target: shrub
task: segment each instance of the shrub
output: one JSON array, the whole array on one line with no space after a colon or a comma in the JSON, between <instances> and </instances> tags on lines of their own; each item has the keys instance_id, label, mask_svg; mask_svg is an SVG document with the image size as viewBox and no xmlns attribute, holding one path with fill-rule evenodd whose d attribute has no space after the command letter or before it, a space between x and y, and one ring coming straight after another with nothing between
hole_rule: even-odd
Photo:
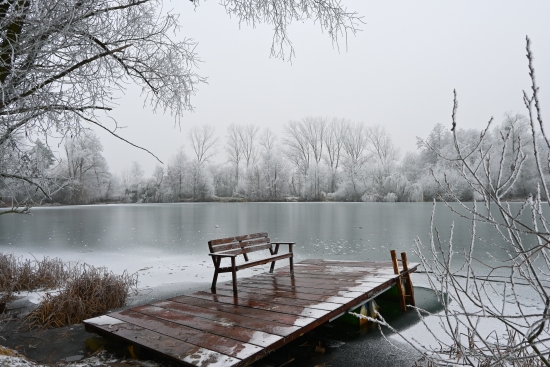
<instances>
[{"instance_id":1,"label":"shrub","mask_svg":"<svg viewBox=\"0 0 550 367\"><path fill-rule=\"evenodd\" d=\"M0 253L0 292L7 293L32 290L42 288L49 289L61 287L75 270L69 263L64 263L61 259L45 257L41 260L36 260L24 259L21 257L16 257L12 254L6 254Z\"/></svg>"},{"instance_id":2,"label":"shrub","mask_svg":"<svg viewBox=\"0 0 550 367\"><path fill-rule=\"evenodd\" d=\"M85 319L101 315L110 309L121 307L125 304L126 299L131 288L137 286L137 274L129 274L125 271L122 275L116 275L104 268L97 268L83 263L67 282L65 288L55 295L47 294L38 307L27 316L26 321L29 328L36 328L61 327L67 325L79 323Z\"/></svg>"}]
</instances>

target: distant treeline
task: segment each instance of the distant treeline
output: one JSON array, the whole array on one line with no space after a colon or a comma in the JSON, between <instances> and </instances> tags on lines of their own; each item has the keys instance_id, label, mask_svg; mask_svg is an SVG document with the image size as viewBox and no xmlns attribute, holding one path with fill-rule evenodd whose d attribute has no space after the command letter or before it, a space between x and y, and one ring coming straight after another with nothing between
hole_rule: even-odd
<instances>
[{"instance_id":1,"label":"distant treeline","mask_svg":"<svg viewBox=\"0 0 550 367\"><path fill-rule=\"evenodd\" d=\"M404 202L440 200L472 200L476 198L475 190L463 180L472 172L456 173L442 157L452 157L456 154L455 143L462 151L475 150L468 158L473 163L488 159L493 170L490 175L504 177L514 167L504 167L492 152L504 152L506 156L522 156L515 163L523 166L510 191L506 194L508 198L526 198L536 186L536 167L533 159L527 119L523 115L507 113L501 124L487 131L482 146L476 145L482 132L474 129L457 131L458 141L454 141L450 129L440 124L435 125L427 138L417 138L418 151L401 155L387 131L382 126L371 126L347 120L310 117L287 123L284 127L282 136L277 136L269 129L262 130L254 125L231 125L227 128L223 145L216 135L217 131L210 125L193 126L187 134L193 155L187 157L182 147L176 150L167 164L157 166L151 177L145 177L140 164L136 162L119 174L112 174L102 153L102 144L92 131L84 131L77 137L65 139L61 156L55 157L50 148L39 140L26 151L15 154L0 152L1 164L17 165L36 177L48 177L47 183L57 187L51 201L64 204L81 204L103 202L165 202L229 200L260 201L354 201ZM17 190L0 190L5 202L10 195L23 197L38 189L20 183ZM439 184L451 186L458 197L446 197ZM215 154L225 163L215 164L211 162ZM504 146L502 136L511 134L510 142ZM545 144L540 144L540 149L547 149Z\"/></svg>"}]
</instances>

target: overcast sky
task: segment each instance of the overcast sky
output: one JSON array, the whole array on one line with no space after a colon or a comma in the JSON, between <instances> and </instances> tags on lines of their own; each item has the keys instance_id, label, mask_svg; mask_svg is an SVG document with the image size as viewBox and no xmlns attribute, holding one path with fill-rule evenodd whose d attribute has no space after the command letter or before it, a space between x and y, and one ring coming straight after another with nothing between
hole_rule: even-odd
<instances>
[{"instance_id":1,"label":"overcast sky","mask_svg":"<svg viewBox=\"0 0 550 367\"><path fill-rule=\"evenodd\" d=\"M188 127L198 124L214 124L218 136L223 140L228 124L256 124L261 127L270 127L280 136L283 124L309 116L342 117L372 125L384 125L403 154L407 151L416 149L416 136L426 137L437 122L450 126L453 88L457 90L459 101L459 127L482 129L492 115L498 123L506 111L525 112L522 100L522 90L530 88L525 51L525 35L532 39L543 113L546 120L550 117L550 89L550 1L440 1L341 1L347 8L359 12L365 22L357 35L341 41L339 49L334 48L328 35L321 33L319 26L312 23L296 24L289 29L296 53L292 63L269 57L272 37L272 26L262 26L255 29L238 23L225 14L224 8L215 1L203 1L196 10L190 1L165 1L165 8L180 14L181 30L177 37L190 37L198 42L197 51L201 59L199 74L208 77L208 84L201 84L193 101L195 112L186 112L181 119L181 130L170 115L154 114L144 106L138 89L130 87L119 101L120 105L112 114L126 128L118 132L125 138L152 151L166 163L182 144L189 150ZM100 132L105 155L113 172L118 172L137 160L149 176L157 162L152 156ZM221 143L219 161L224 153Z\"/></svg>"}]
</instances>

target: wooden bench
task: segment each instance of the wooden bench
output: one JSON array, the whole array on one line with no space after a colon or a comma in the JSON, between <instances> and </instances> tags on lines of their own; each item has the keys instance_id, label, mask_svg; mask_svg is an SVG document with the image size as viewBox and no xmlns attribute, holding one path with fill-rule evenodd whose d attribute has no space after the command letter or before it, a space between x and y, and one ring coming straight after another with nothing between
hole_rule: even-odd
<instances>
[{"instance_id":1,"label":"wooden bench","mask_svg":"<svg viewBox=\"0 0 550 367\"><path fill-rule=\"evenodd\" d=\"M290 262L290 273L293 274L293 256L292 247L295 242L271 242L266 232L257 233L227 238L211 240L208 244L215 269L211 290L215 292L218 274L221 273L232 272L233 292L237 293L236 274L237 271L251 267L265 264L271 262L270 273L273 272L276 261L288 258ZM262 250L269 250L271 256L258 260L250 261L247 254L253 252ZM278 254L279 245L289 245L289 253ZM231 259L231 266L220 267L221 260L225 257ZM239 265L236 264L236 259L238 255L243 255L245 262Z\"/></svg>"}]
</instances>

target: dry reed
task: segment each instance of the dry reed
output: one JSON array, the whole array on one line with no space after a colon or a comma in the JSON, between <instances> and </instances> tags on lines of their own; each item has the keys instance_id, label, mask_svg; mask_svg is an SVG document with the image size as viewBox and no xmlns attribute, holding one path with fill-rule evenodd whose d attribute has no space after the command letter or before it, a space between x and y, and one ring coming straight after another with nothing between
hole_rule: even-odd
<instances>
[{"instance_id":1,"label":"dry reed","mask_svg":"<svg viewBox=\"0 0 550 367\"><path fill-rule=\"evenodd\" d=\"M33 290L38 289L52 289L62 286L74 271L74 267L58 258L53 258L45 257L41 260L33 259L23 259L23 257L17 257L12 254L6 254L0 253L0 292L4 293L8 293Z\"/></svg>"},{"instance_id":2,"label":"dry reed","mask_svg":"<svg viewBox=\"0 0 550 367\"><path fill-rule=\"evenodd\" d=\"M30 328L37 328L58 327L78 323L87 318L94 317L104 313L110 309L120 307L124 305L130 289L137 285L137 274L129 274L125 271L122 275L117 275L102 268L96 268L87 264L67 263L58 258L45 257L41 260L34 259L26 259L9 254L0 253L0 308L4 308L6 304L13 298L13 293L41 289L62 289L57 295L46 293L39 306L26 317L26 325Z\"/></svg>"},{"instance_id":3,"label":"dry reed","mask_svg":"<svg viewBox=\"0 0 550 367\"><path fill-rule=\"evenodd\" d=\"M4 347L0 345L0 356L16 357L20 355L19 354L18 352L8 348Z\"/></svg>"},{"instance_id":4,"label":"dry reed","mask_svg":"<svg viewBox=\"0 0 550 367\"><path fill-rule=\"evenodd\" d=\"M63 290L57 295L46 294L40 305L27 316L26 320L28 328L38 328L59 327L82 322L82 320L100 315L110 309L124 306L129 290L137 285L137 274L129 274L125 272L121 275L117 275L102 268L96 268L86 264L78 265L77 270L67 282Z\"/></svg>"}]
</instances>

